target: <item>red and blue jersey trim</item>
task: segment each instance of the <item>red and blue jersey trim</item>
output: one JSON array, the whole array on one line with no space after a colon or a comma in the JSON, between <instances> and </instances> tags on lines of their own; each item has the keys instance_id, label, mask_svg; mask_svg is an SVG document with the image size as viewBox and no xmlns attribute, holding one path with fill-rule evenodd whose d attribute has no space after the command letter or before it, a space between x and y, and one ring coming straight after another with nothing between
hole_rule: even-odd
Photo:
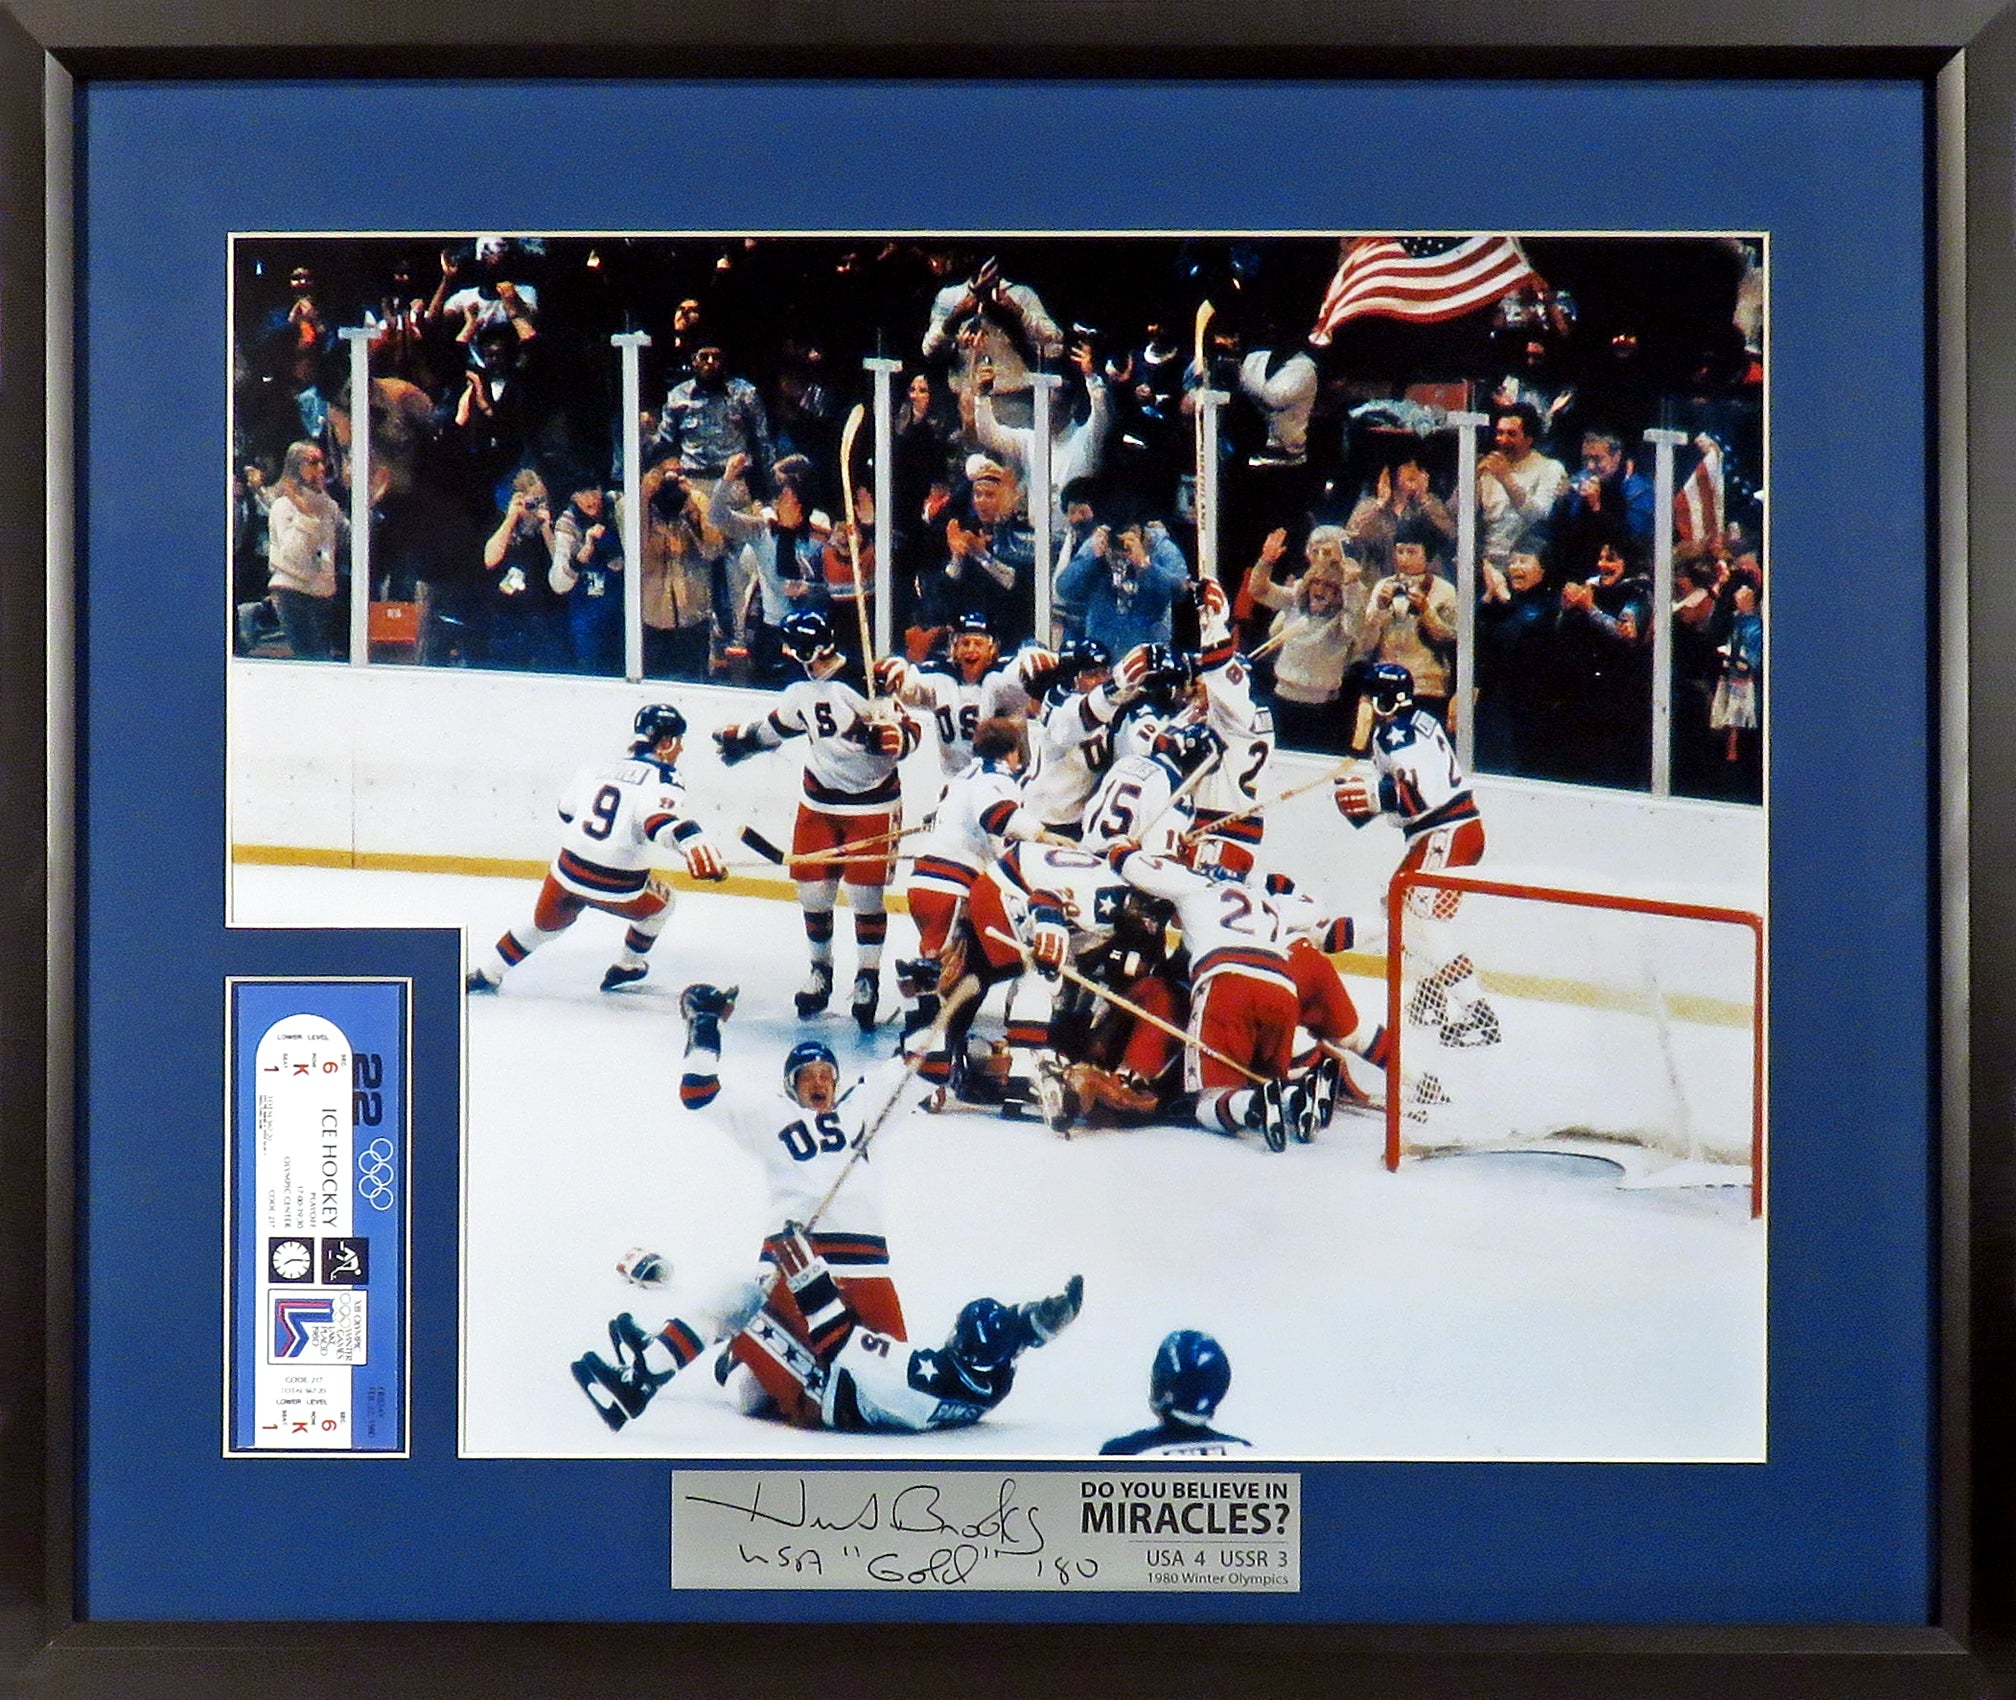
<instances>
[{"instance_id":1,"label":"red and blue jersey trim","mask_svg":"<svg viewBox=\"0 0 2016 1700\"><path fill-rule=\"evenodd\" d=\"M682 1076L679 1087L680 1100L684 1107L694 1110L702 1109L713 1102L721 1090L721 1083L717 1075L688 1073Z\"/></svg>"},{"instance_id":2,"label":"red and blue jersey trim","mask_svg":"<svg viewBox=\"0 0 2016 1700\"><path fill-rule=\"evenodd\" d=\"M803 786L806 799L816 806L838 809L864 810L878 807L900 805L901 789L899 776L894 770L869 790L858 792L843 791L820 784L808 770L804 776Z\"/></svg>"},{"instance_id":3,"label":"red and blue jersey trim","mask_svg":"<svg viewBox=\"0 0 2016 1700\"><path fill-rule=\"evenodd\" d=\"M913 868L913 880L930 880L957 887L962 893L968 891L978 874L978 869L942 856L925 854L919 856Z\"/></svg>"},{"instance_id":4,"label":"red and blue jersey trim","mask_svg":"<svg viewBox=\"0 0 2016 1700\"><path fill-rule=\"evenodd\" d=\"M566 849L561 849L554 867L563 879L598 896L609 897L635 896L646 888L650 875L647 869L620 870L607 868L587 861Z\"/></svg>"},{"instance_id":5,"label":"red and blue jersey trim","mask_svg":"<svg viewBox=\"0 0 2016 1700\"><path fill-rule=\"evenodd\" d=\"M1467 790L1458 793L1434 809L1406 821L1403 828L1404 837L1409 840L1436 829L1479 817L1480 812L1471 793Z\"/></svg>"},{"instance_id":6,"label":"red and blue jersey trim","mask_svg":"<svg viewBox=\"0 0 2016 1700\"><path fill-rule=\"evenodd\" d=\"M1293 990L1293 982L1285 956L1278 952L1237 946L1214 949L1194 964L1192 972L1193 983L1198 984L1218 973L1237 972L1272 981Z\"/></svg>"},{"instance_id":7,"label":"red and blue jersey trim","mask_svg":"<svg viewBox=\"0 0 2016 1700\"><path fill-rule=\"evenodd\" d=\"M1196 818L1196 830L1199 836L1214 836L1234 842L1257 845L1264 840L1265 824L1263 817L1258 812L1228 819L1226 813L1199 809Z\"/></svg>"},{"instance_id":8,"label":"red and blue jersey trim","mask_svg":"<svg viewBox=\"0 0 2016 1700\"><path fill-rule=\"evenodd\" d=\"M812 1232L808 1237L813 1252L836 1270L843 1268L856 1269L888 1265L887 1239L878 1235ZM775 1264L780 1235L765 1238L760 1261Z\"/></svg>"}]
</instances>

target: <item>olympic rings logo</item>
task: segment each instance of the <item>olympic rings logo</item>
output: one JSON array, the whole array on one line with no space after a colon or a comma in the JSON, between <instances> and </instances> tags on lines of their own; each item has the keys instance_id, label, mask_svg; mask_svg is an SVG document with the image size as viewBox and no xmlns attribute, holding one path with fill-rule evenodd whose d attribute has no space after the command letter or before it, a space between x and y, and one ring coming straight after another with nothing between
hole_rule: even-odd
<instances>
[{"instance_id":1,"label":"olympic rings logo","mask_svg":"<svg viewBox=\"0 0 2016 1700\"><path fill-rule=\"evenodd\" d=\"M357 1189L360 1198L374 1209L382 1211L390 1210L393 1204L396 1173L392 1160L395 1153L390 1142L382 1137L374 1140L359 1153L356 1161L359 1174Z\"/></svg>"}]
</instances>

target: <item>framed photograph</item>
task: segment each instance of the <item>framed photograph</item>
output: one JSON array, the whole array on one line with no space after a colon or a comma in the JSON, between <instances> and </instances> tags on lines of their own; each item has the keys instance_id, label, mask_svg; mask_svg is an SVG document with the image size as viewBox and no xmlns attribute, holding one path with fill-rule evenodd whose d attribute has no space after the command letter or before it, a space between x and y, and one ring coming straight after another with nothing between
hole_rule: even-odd
<instances>
[{"instance_id":1,"label":"framed photograph","mask_svg":"<svg viewBox=\"0 0 2016 1700\"><path fill-rule=\"evenodd\" d=\"M17 922L46 972L10 1015L9 1141L49 1201L13 1238L47 1285L47 1328L10 1313L22 1362L47 1364L43 1612L23 1651L62 1693L166 1668L337 1691L423 1649L469 1691L619 1677L726 1694L833 1647L883 1685L920 1663L1011 1693L1098 1658L1114 1692L1178 1685L1455 1694L1482 1661L1535 1692L1702 1691L1975 1692L1992 1678L2009 1534L1997 1503L2009 1164L1995 1116L1999 877L1967 837L1993 838L1997 620L1992 450L2009 356L1990 309L2009 265L2008 55L2002 22L1637 56L1540 17L1509 61L1448 41L1305 54L1267 18L1119 49L1098 18L1047 21L1033 63L945 64L923 13L815 42L725 7L685 55L656 21L616 58L511 21L383 61L385 19L312 48L235 13L186 40L19 8L9 25L8 181L49 185L40 241L4 253L0 377L38 606L2 619L16 850L47 891Z\"/></svg>"}]
</instances>

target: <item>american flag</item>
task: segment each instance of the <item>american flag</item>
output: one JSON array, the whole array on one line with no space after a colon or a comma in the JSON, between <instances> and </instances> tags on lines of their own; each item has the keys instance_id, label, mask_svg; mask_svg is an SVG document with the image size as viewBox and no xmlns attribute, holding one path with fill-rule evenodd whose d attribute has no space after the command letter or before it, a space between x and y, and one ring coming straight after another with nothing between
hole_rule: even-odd
<instances>
[{"instance_id":1,"label":"american flag","mask_svg":"<svg viewBox=\"0 0 2016 1700\"><path fill-rule=\"evenodd\" d=\"M1462 238L1367 236L1347 240L1339 269L1325 296L1310 343L1326 347L1338 326L1355 317L1378 316L1428 322L1447 320L1491 304L1521 285L1543 286L1514 237L1499 235Z\"/></svg>"},{"instance_id":2,"label":"american flag","mask_svg":"<svg viewBox=\"0 0 2016 1700\"><path fill-rule=\"evenodd\" d=\"M1691 475L1674 495L1676 542L1720 546L1725 533L1725 496L1722 450L1713 439L1704 435L1695 439L1702 456Z\"/></svg>"}]
</instances>

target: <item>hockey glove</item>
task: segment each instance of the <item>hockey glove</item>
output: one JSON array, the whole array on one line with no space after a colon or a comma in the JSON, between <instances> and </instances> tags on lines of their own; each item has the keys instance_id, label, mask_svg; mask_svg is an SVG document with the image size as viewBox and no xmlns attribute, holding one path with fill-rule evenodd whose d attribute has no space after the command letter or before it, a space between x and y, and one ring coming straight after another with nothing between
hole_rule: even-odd
<instances>
[{"instance_id":1,"label":"hockey glove","mask_svg":"<svg viewBox=\"0 0 2016 1700\"><path fill-rule=\"evenodd\" d=\"M1060 912L1045 909L1032 911L1033 922L1030 954L1035 967L1046 978L1055 978L1067 958L1070 934Z\"/></svg>"},{"instance_id":2,"label":"hockey glove","mask_svg":"<svg viewBox=\"0 0 2016 1700\"><path fill-rule=\"evenodd\" d=\"M1360 771L1347 775L1337 786L1334 793L1336 808L1355 826L1360 827L1377 818L1382 811L1377 779Z\"/></svg>"},{"instance_id":3,"label":"hockey glove","mask_svg":"<svg viewBox=\"0 0 2016 1700\"><path fill-rule=\"evenodd\" d=\"M693 838L682 845L688 874L697 879L715 881L726 880L728 870L718 850L704 838Z\"/></svg>"},{"instance_id":4,"label":"hockey glove","mask_svg":"<svg viewBox=\"0 0 2016 1700\"><path fill-rule=\"evenodd\" d=\"M702 982L686 987L680 994L679 1007L688 1027L687 1050L720 1050L720 1022L732 1015L739 989L732 987L724 990Z\"/></svg>"},{"instance_id":5,"label":"hockey glove","mask_svg":"<svg viewBox=\"0 0 2016 1700\"><path fill-rule=\"evenodd\" d=\"M716 729L713 734L723 766L733 766L761 752L766 747L756 727L731 726Z\"/></svg>"},{"instance_id":6,"label":"hockey glove","mask_svg":"<svg viewBox=\"0 0 2016 1700\"><path fill-rule=\"evenodd\" d=\"M671 1268L660 1254L641 1247L633 1247L624 1253L616 1266L618 1274L626 1281L641 1287L652 1288L664 1286L670 1278Z\"/></svg>"},{"instance_id":7,"label":"hockey glove","mask_svg":"<svg viewBox=\"0 0 2016 1700\"><path fill-rule=\"evenodd\" d=\"M906 659L896 656L887 656L875 662L873 672L876 688L884 695L900 698L911 683L912 671Z\"/></svg>"}]
</instances>

